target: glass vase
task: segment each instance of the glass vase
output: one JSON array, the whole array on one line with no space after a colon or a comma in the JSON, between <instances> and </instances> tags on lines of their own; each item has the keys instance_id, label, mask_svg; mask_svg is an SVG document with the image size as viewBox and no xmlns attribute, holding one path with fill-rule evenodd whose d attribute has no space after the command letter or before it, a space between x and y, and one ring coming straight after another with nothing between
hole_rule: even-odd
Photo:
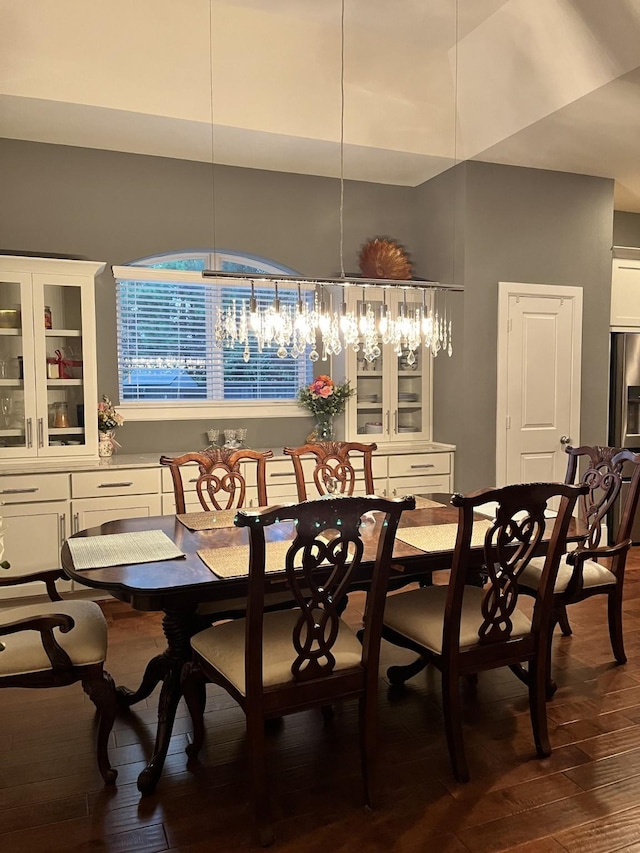
<instances>
[{"instance_id":1,"label":"glass vase","mask_svg":"<svg viewBox=\"0 0 640 853\"><path fill-rule=\"evenodd\" d=\"M333 417L330 415L316 415L316 424L315 431L316 441L331 441L333 438Z\"/></svg>"}]
</instances>

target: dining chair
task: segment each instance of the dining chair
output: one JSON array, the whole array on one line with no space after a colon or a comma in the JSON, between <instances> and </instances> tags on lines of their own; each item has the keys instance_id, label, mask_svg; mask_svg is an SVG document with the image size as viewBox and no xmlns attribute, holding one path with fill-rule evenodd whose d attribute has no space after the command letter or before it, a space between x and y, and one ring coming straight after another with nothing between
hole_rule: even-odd
<instances>
[{"instance_id":1,"label":"dining chair","mask_svg":"<svg viewBox=\"0 0 640 853\"><path fill-rule=\"evenodd\" d=\"M467 496L454 494L450 502L459 509L457 536L448 585L437 585L405 591L389 596L385 608L382 636L390 642L418 653L426 664L433 663L442 673L443 714L448 747L454 774L459 782L469 781L469 774L464 747L459 679L465 676L475 677L482 670L528 662L529 706L535 744L539 756L548 756L551 751L548 735L545 698L548 667L548 635L551 629L553 587L576 499L587 490L585 486L540 483L510 485L502 488L482 490ZM546 523L544 511L552 499L560 497L560 505L549 542L531 619L518 607L519 577L536 552L543 545ZM478 562L472 563L472 550L481 547L486 581L482 588L468 584L468 570ZM416 669L391 666L387 674L391 684L402 684ZM481 504L496 501L496 516L491 522L474 512Z\"/></svg>"},{"instance_id":2,"label":"dining chair","mask_svg":"<svg viewBox=\"0 0 640 853\"><path fill-rule=\"evenodd\" d=\"M324 707L336 701L358 698L360 711L360 751L366 803L371 804L370 774L375 757L378 678L381 625L395 535L402 511L416 507L414 497L391 500L374 497L328 497L304 503L238 512L236 526L249 528L249 555L248 602L246 618L212 626L192 637L193 661L183 672L183 690L194 724L193 742L186 751L194 759L203 744L204 686L208 680L222 686L241 707L246 716L252 789L260 842L265 846L273 841L266 769L264 720L315 707ZM371 583L367 593L362 644L350 626L340 618L336 604L342 597L363 559L363 542L360 531L362 517L373 510L384 514ZM283 565L287 583L295 597L296 607L287 611L265 612L266 573ZM291 521L296 535L280 559L270 557L270 543L265 543L265 531L272 523Z\"/></svg>"},{"instance_id":3,"label":"dining chair","mask_svg":"<svg viewBox=\"0 0 640 853\"><path fill-rule=\"evenodd\" d=\"M0 578L0 589L4 590L12 586L39 581L45 583L49 602L13 606L0 611L0 688L39 688L58 687L80 682L85 692L95 706L99 716L97 736L97 761L100 772L106 784L114 784L118 773L111 765L108 754L108 742L117 711L116 689L113 680L104 667L107 650L107 623L98 603L84 600L64 601L55 586L56 580L67 578L61 568L29 574L16 574Z\"/></svg>"},{"instance_id":4,"label":"dining chair","mask_svg":"<svg viewBox=\"0 0 640 853\"><path fill-rule=\"evenodd\" d=\"M255 463L258 505L267 506L266 475L266 460L273 456L272 449L262 452L246 449L215 448L196 452L191 452L175 457L160 456L160 464L169 466L172 476L177 514L184 514L186 507L184 478L193 473L188 482L194 483L200 504L204 511L211 512L243 508L246 502L247 484L240 466L241 462ZM203 618L205 623L244 615L246 608L246 598L241 597L221 602L204 602L199 605L197 615ZM270 593L267 597L268 608L280 609L291 606L293 598L287 591ZM198 474L195 475L193 462L198 464Z\"/></svg>"},{"instance_id":5,"label":"dining chair","mask_svg":"<svg viewBox=\"0 0 640 853\"><path fill-rule=\"evenodd\" d=\"M295 473L298 498L300 502L307 500L307 487L303 462L304 457L310 458L314 463L313 480L318 495L337 494L352 496L357 482L357 471L353 464L355 456L362 453L365 494L371 495L375 494L372 469L372 453L378 449L375 443L366 444L357 442L326 441L328 442L309 443L295 448L285 447L282 451L292 458Z\"/></svg>"},{"instance_id":6,"label":"dining chair","mask_svg":"<svg viewBox=\"0 0 640 853\"><path fill-rule=\"evenodd\" d=\"M189 482L194 483L197 496L204 511L218 511L240 508L245 505L247 484L241 469L241 462L255 463L258 505L264 507L267 503L266 478L266 460L274 456L271 450L262 452L246 449L217 448L186 453L176 457L160 456L160 464L168 466L171 471L177 514L186 513L184 477L193 472L193 463L198 463L198 476L190 477Z\"/></svg>"},{"instance_id":7,"label":"dining chair","mask_svg":"<svg viewBox=\"0 0 640 853\"><path fill-rule=\"evenodd\" d=\"M586 466L578 480L589 489L578 501L579 517L585 524L586 534L576 549L562 556L554 588L552 629L558 623L566 637L571 633L566 607L596 595L605 595L607 600L609 636L614 656L619 665L626 662L622 624L623 588L627 555L632 544L630 535L640 496L640 454L634 454L631 450L604 446L583 446L578 448L567 447L566 451L569 457L565 483L576 482L580 459L586 460ZM624 466L629 466L633 472L625 497L619 525L612 538L612 546L603 541L603 528L609 512L622 493ZM542 558L534 558L521 574L519 584L523 593L536 596L542 572ZM550 680L548 692L551 697L556 689L554 682Z\"/></svg>"}]
</instances>

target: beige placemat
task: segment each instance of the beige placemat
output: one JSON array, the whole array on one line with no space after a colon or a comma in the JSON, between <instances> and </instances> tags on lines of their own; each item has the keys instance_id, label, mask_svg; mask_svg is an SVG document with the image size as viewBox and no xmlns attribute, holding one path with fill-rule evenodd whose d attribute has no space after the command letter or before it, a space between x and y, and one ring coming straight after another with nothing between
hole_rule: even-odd
<instances>
[{"instance_id":1,"label":"beige placemat","mask_svg":"<svg viewBox=\"0 0 640 853\"><path fill-rule=\"evenodd\" d=\"M430 552L454 550L458 527L457 523L450 524L436 525L399 529L396 535L396 539L424 551ZM471 546L481 546L484 542L484 537L487 530L492 526L490 521L475 521L472 538Z\"/></svg>"},{"instance_id":2,"label":"beige placemat","mask_svg":"<svg viewBox=\"0 0 640 853\"><path fill-rule=\"evenodd\" d=\"M219 511L207 511L178 514L175 517L185 526L193 531L221 528L233 527L235 517L237 513L236 509Z\"/></svg>"},{"instance_id":3,"label":"beige placemat","mask_svg":"<svg viewBox=\"0 0 640 853\"><path fill-rule=\"evenodd\" d=\"M196 551L198 555L213 573L222 578L240 577L248 575L249 545L241 545L219 548L204 549ZM291 545L291 541L266 542L266 573L283 571L287 552Z\"/></svg>"},{"instance_id":4,"label":"beige placemat","mask_svg":"<svg viewBox=\"0 0 640 853\"><path fill-rule=\"evenodd\" d=\"M162 530L152 530L148 531L132 532L75 538L67 540L74 564L75 569L79 571L121 565L154 562L182 557L185 555Z\"/></svg>"},{"instance_id":5,"label":"beige placemat","mask_svg":"<svg viewBox=\"0 0 640 853\"><path fill-rule=\"evenodd\" d=\"M442 507L446 505L429 499L420 497L416 497L416 509L425 508Z\"/></svg>"},{"instance_id":6,"label":"beige placemat","mask_svg":"<svg viewBox=\"0 0 640 853\"><path fill-rule=\"evenodd\" d=\"M197 551L198 555L213 573L222 578L240 577L248 575L249 553L249 545L239 545L220 548L202 549ZM265 569L267 573L280 572L284 571L287 552L292 544L292 540L266 542L266 565ZM328 542L333 538L330 534L321 534L318 539ZM297 568L302 568L301 560L295 564ZM301 558L303 552L299 552L298 557Z\"/></svg>"}]
</instances>

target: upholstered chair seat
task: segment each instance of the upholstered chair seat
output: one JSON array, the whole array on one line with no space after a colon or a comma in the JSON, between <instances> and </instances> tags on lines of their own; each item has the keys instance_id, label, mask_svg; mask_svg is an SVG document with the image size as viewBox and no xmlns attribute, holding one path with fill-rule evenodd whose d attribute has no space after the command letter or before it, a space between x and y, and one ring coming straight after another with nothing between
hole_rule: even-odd
<instances>
[{"instance_id":1,"label":"upholstered chair seat","mask_svg":"<svg viewBox=\"0 0 640 853\"><path fill-rule=\"evenodd\" d=\"M443 653L443 632L445 605L448 593L447 587L441 585L417 589L388 596L385 608L384 623L387 628L402 634L411 641L438 655ZM460 650L468 649L479 645L479 630L484 620L481 607L485 594L479 587L465 586L463 595L459 639ZM511 615L512 626L511 635L513 639L527 635L531 630L531 620L517 607Z\"/></svg>"},{"instance_id":2,"label":"upholstered chair seat","mask_svg":"<svg viewBox=\"0 0 640 853\"><path fill-rule=\"evenodd\" d=\"M245 657L244 641L247 621L243 618L215 625L195 635L191 641L192 648L200 655L242 694L246 696ZM296 608L284 611L265 613L263 624L263 687L267 689L295 682L291 668L296 656L291 641L294 628L300 617L300 610ZM332 651L335 661L334 672L361 667L362 647L354 631L340 618L338 632Z\"/></svg>"},{"instance_id":3,"label":"upholstered chair seat","mask_svg":"<svg viewBox=\"0 0 640 853\"><path fill-rule=\"evenodd\" d=\"M594 588L616 584L616 577L607 567L593 560L586 560L582 565L582 588ZM544 564L544 558L540 557L532 559L529 565L525 568L520 577L520 582L524 586L534 589L538 588ZM557 595L566 591L574 571L574 567L567 562L567 555L563 555L560 564L554 590Z\"/></svg>"},{"instance_id":4,"label":"upholstered chair seat","mask_svg":"<svg viewBox=\"0 0 640 853\"><path fill-rule=\"evenodd\" d=\"M27 621L34 617L61 613L70 616L74 623L70 631L64 633L58 628L53 629L54 637L61 648L66 652L74 666L85 666L103 663L107 652L107 624L100 608L94 601L62 601L54 605L50 602L13 608L0 612L0 626L6 626L12 623ZM45 671L51 669L51 662L45 651L38 631L21 631L3 637L4 650L0 655L0 677Z\"/></svg>"}]
</instances>

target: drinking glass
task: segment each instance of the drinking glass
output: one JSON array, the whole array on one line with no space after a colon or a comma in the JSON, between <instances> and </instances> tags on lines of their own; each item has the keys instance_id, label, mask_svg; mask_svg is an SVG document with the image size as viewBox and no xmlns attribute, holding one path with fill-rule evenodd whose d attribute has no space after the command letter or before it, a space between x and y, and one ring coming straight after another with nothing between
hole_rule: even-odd
<instances>
[{"instance_id":1,"label":"drinking glass","mask_svg":"<svg viewBox=\"0 0 640 853\"><path fill-rule=\"evenodd\" d=\"M224 432L225 442L225 446L230 447L234 447L236 442L236 429L225 429Z\"/></svg>"},{"instance_id":2,"label":"drinking glass","mask_svg":"<svg viewBox=\"0 0 640 853\"><path fill-rule=\"evenodd\" d=\"M248 430L245 428L241 428L236 430L236 441L240 447L244 447L246 441Z\"/></svg>"},{"instance_id":3,"label":"drinking glass","mask_svg":"<svg viewBox=\"0 0 640 853\"><path fill-rule=\"evenodd\" d=\"M0 411L2 415L4 428L8 428L10 424L10 417L12 410L12 406L13 402L12 398L8 396L0 397Z\"/></svg>"},{"instance_id":4,"label":"drinking glass","mask_svg":"<svg viewBox=\"0 0 640 853\"><path fill-rule=\"evenodd\" d=\"M212 447L218 447L218 442L220 430L218 429L208 429L207 432L207 437Z\"/></svg>"}]
</instances>

